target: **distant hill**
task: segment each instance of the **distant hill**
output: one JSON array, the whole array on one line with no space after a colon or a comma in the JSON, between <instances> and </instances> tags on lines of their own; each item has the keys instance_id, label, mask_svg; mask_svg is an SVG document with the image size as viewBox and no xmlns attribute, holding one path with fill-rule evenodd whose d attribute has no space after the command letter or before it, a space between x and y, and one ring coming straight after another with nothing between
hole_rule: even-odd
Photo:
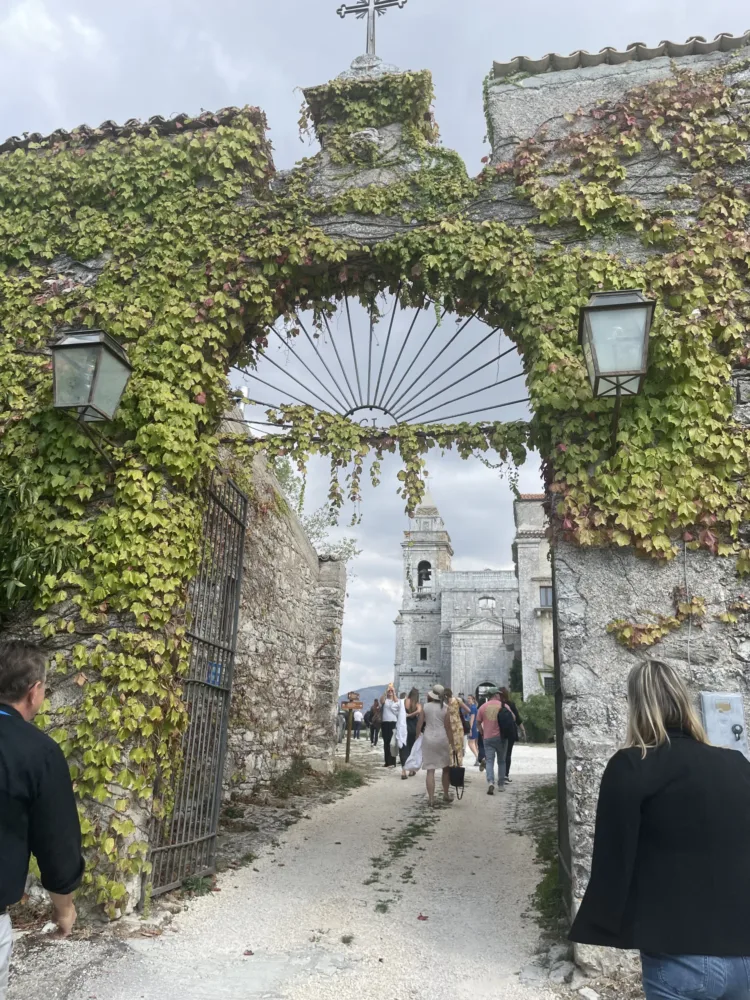
<instances>
[{"instance_id":1,"label":"distant hill","mask_svg":"<svg viewBox=\"0 0 750 1000\"><path fill-rule=\"evenodd\" d=\"M387 684L368 687L359 689L359 693L366 709L370 708L375 700L380 698L387 688ZM339 702L340 704L347 701L347 693L340 695Z\"/></svg>"}]
</instances>

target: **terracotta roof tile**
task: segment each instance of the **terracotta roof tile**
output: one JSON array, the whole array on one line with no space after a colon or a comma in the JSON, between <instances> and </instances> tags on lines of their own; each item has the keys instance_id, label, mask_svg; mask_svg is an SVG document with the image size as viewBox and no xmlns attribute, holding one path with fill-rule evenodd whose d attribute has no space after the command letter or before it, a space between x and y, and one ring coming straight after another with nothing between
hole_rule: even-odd
<instances>
[{"instance_id":1,"label":"terracotta roof tile","mask_svg":"<svg viewBox=\"0 0 750 1000\"><path fill-rule=\"evenodd\" d=\"M520 494L520 499L527 501L541 501L546 499L546 495L542 493L543 494Z\"/></svg>"},{"instance_id":2,"label":"terracotta roof tile","mask_svg":"<svg viewBox=\"0 0 750 1000\"><path fill-rule=\"evenodd\" d=\"M634 61L645 61L665 56L672 58L731 51L750 45L750 30L737 37L727 33L720 33L714 40L709 42L701 36L693 36L684 43L662 41L654 48L640 42L630 44L624 52L608 46L595 54L580 49L566 57L552 52L537 60L524 56L516 57L509 62L495 62L493 76L497 80L522 72L533 75L605 64L616 65Z\"/></svg>"},{"instance_id":3,"label":"terracotta roof tile","mask_svg":"<svg viewBox=\"0 0 750 1000\"><path fill-rule=\"evenodd\" d=\"M10 137L0 145L0 153L26 148L31 144L50 146L60 143L74 143L80 146L91 146L104 139L113 139L138 135L147 135L154 129L158 135L168 135L197 130L211 129L228 124L242 114L249 115L256 120L257 127L266 130L266 118L261 109L248 106L244 108L228 107L215 112L203 112L195 117L182 113L169 118L155 116L144 122L138 119L131 119L120 125L108 119L96 128L84 124L70 131L60 129L46 136L39 133L27 133L22 137Z\"/></svg>"}]
</instances>

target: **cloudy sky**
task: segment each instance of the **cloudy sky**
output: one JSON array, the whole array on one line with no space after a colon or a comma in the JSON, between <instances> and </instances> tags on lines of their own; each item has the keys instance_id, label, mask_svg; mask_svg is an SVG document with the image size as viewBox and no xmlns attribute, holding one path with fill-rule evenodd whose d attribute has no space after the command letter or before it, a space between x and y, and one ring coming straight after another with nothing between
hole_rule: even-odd
<instances>
[{"instance_id":1,"label":"cloudy sky","mask_svg":"<svg viewBox=\"0 0 750 1000\"><path fill-rule=\"evenodd\" d=\"M0 0L0 133L4 136L89 124L248 104L260 105L268 115L278 168L287 168L311 150L300 143L297 132L300 87L321 83L340 73L365 46L363 22L336 17L340 0L63 0ZM724 30L737 35L750 27L747 0L622 0L614 5L596 0L527 0L519 5L493 0L409 0L406 9L390 11L378 24L378 54L402 68L431 69L436 81L436 112L445 145L458 150L475 174L485 153L481 87L494 59L615 46L621 48L634 41L684 40L695 33L709 38ZM407 526L402 502L395 494L395 463L385 463L382 487L365 491L361 525L355 530L363 552L356 563L348 597L342 690L387 680L391 675L393 660L393 621L400 602L402 532ZM478 462L433 456L433 493L453 538L456 569L508 568L513 530L511 494L507 485ZM322 502L326 491L325 468L312 468L309 496ZM536 462L521 471L521 489L535 492L539 486Z\"/></svg>"}]
</instances>

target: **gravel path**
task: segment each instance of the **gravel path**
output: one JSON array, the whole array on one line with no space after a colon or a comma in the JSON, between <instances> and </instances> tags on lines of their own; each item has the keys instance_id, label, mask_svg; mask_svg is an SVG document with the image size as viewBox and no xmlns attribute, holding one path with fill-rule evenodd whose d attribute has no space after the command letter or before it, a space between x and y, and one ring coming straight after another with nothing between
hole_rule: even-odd
<instances>
[{"instance_id":1,"label":"gravel path","mask_svg":"<svg viewBox=\"0 0 750 1000\"><path fill-rule=\"evenodd\" d=\"M41 945L25 958L25 970L9 993L12 1000L44 996L46 1000L323 1000L486 1000L550 1000L554 994L520 984L516 975L534 953L540 934L529 909L529 897L538 880L531 839L516 833L518 804L530 787L555 773L554 750L518 746L515 751L514 782L506 792L489 799L483 775L468 770L464 801L434 812L425 808L422 775L403 783L393 771L374 770L371 783L333 804L320 806L286 834L279 848L269 850L251 867L221 875L220 891L194 901L159 938ZM355 749L358 760L377 762L364 743Z\"/></svg>"}]
</instances>

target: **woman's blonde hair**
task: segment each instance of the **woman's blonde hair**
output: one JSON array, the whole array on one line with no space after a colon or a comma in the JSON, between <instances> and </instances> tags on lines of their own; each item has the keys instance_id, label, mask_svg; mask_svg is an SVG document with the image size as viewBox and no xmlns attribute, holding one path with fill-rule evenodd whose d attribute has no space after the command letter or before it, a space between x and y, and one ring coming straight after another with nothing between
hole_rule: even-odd
<instances>
[{"instance_id":1,"label":"woman's blonde hair","mask_svg":"<svg viewBox=\"0 0 750 1000\"><path fill-rule=\"evenodd\" d=\"M671 667L661 661L649 660L635 666L628 677L628 694L629 712L626 747L640 747L645 758L648 749L655 748L669 742L668 729L681 729L698 741L704 743L709 742L697 712L693 706L688 689L678 673Z\"/></svg>"}]
</instances>

